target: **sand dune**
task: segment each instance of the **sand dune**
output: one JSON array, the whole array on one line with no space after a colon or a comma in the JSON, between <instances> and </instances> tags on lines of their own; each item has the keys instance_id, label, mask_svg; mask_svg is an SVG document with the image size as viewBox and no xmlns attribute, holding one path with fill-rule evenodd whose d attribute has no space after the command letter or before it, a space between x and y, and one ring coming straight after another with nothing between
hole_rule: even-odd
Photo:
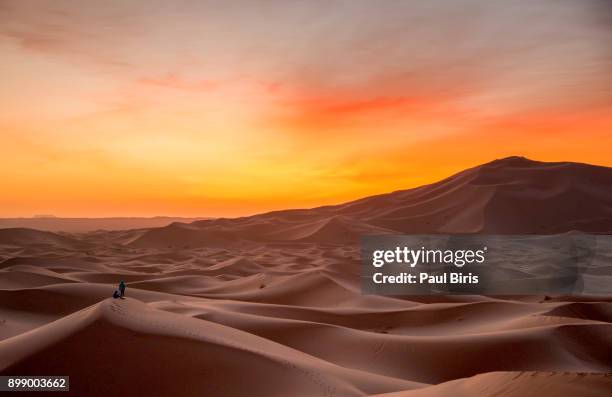
<instances>
[{"instance_id":1,"label":"sand dune","mask_svg":"<svg viewBox=\"0 0 612 397\"><path fill-rule=\"evenodd\" d=\"M107 300L34 330L4 341L0 346L0 368L4 374L42 373L51 374L72 374L72 391L90 395L127 394L138 384L139 393L160 395L193 395L195 390L202 394L233 396L250 394L265 395L289 394L299 396L326 395L359 396L387 390L421 387L421 384L364 373L328 363L301 352L245 332L206 321L160 311L133 299L119 300ZM101 349L99 342L107 342ZM261 380L275 378L274 382Z\"/></svg>"},{"instance_id":2,"label":"sand dune","mask_svg":"<svg viewBox=\"0 0 612 397\"><path fill-rule=\"evenodd\" d=\"M132 246L230 247L243 246L249 242L288 241L333 244L357 243L362 234L415 233L487 233L510 234L545 234L575 231L602 233L612 232L612 169L577 163L547 163L534 161L519 157L511 157L472 168L430 185L362 199L344 204L304 210L278 211L244 218L203 220L187 224L176 223L165 228L153 229L131 243Z\"/></svg>"},{"instance_id":3,"label":"sand dune","mask_svg":"<svg viewBox=\"0 0 612 397\"><path fill-rule=\"evenodd\" d=\"M70 237L54 233L25 228L8 228L6 229L0 229L0 245L20 247L32 245L48 245L56 247L70 247L80 245L79 241Z\"/></svg>"},{"instance_id":4,"label":"sand dune","mask_svg":"<svg viewBox=\"0 0 612 397\"><path fill-rule=\"evenodd\" d=\"M21 228L0 230L0 374L69 375L73 395L356 396L414 397L445 396L608 396L612 386L612 296L488 296L468 295L388 297L361 294L359 273L360 253L357 241L362 234L437 232L553 233L575 230L603 233L612 230L612 170L574 163L541 163L519 158L509 158L473 168L431 185L317 209L281 211L234 219L212 219L148 229L90 232L82 234L53 233ZM119 280L127 282L127 300L109 299ZM603 265L596 269L598 282L607 282L611 267Z\"/></svg>"},{"instance_id":5,"label":"sand dune","mask_svg":"<svg viewBox=\"0 0 612 397\"><path fill-rule=\"evenodd\" d=\"M130 246L144 248L157 248L161 247L174 248L187 248L207 246L229 247L240 246L240 240L236 235L218 228L209 228L201 229L191 225L178 223L174 223L170 225L162 228L148 230L140 236L129 243Z\"/></svg>"},{"instance_id":6,"label":"sand dune","mask_svg":"<svg viewBox=\"0 0 612 397\"><path fill-rule=\"evenodd\" d=\"M279 227L277 231L265 235L265 239L275 241L290 241L320 243L334 243L347 244L357 241L361 235L374 234L392 234L392 230L381 228L353 219L339 215L335 215L328 218L319 219L312 222L302 223L283 228Z\"/></svg>"},{"instance_id":7,"label":"sand dune","mask_svg":"<svg viewBox=\"0 0 612 397\"><path fill-rule=\"evenodd\" d=\"M558 396L605 397L610 395L610 374L598 374L582 373L578 374L568 373L506 372L497 372L493 373L481 374L470 378L457 380L412 391L383 394L371 397L444 397L448 396L461 397L470 397L474 396L487 397L538 397L543 395Z\"/></svg>"}]
</instances>

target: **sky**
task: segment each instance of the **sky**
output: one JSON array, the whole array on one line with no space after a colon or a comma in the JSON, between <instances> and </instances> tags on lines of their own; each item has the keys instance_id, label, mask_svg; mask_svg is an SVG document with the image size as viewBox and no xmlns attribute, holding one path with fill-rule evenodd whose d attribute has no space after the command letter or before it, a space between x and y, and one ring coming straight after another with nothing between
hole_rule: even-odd
<instances>
[{"instance_id":1,"label":"sky","mask_svg":"<svg viewBox=\"0 0 612 397\"><path fill-rule=\"evenodd\" d=\"M142 216L239 216L277 209L311 207L432 183L462 169L514 154L544 161L577 161L612 167L612 2L587 0L484 1L335 1L107 1L101 2L0 0L0 217L15 217L48 214L67 217Z\"/></svg>"}]
</instances>

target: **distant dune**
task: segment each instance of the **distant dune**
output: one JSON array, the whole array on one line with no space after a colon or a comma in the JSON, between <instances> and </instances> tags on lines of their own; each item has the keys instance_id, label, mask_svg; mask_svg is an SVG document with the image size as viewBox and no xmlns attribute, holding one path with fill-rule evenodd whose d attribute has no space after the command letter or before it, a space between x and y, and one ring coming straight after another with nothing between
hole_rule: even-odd
<instances>
[{"instance_id":1,"label":"distant dune","mask_svg":"<svg viewBox=\"0 0 612 397\"><path fill-rule=\"evenodd\" d=\"M50 232L36 230L25 228L8 228L6 229L0 229L0 245L14 246L18 247L36 245L42 244L57 247L65 247L79 244L79 241L71 237Z\"/></svg>"},{"instance_id":2,"label":"distant dune","mask_svg":"<svg viewBox=\"0 0 612 397\"><path fill-rule=\"evenodd\" d=\"M612 229L612 169L572 163L544 163L513 157L478 166L427 186L315 209L279 211L243 218L202 220L126 230L56 233L25 228L0 229L0 375L70 375L71 394L93 396L162 396L429 397L551 397L566 396L609 397L612 383L612 296L482 296L478 295L400 296L365 295L361 293L359 236L365 234L404 233L554 233L575 230L605 234ZM120 280L127 282L127 299L110 298ZM612 268L604 263L598 276L610 276Z\"/></svg>"},{"instance_id":3,"label":"distant dune","mask_svg":"<svg viewBox=\"0 0 612 397\"><path fill-rule=\"evenodd\" d=\"M134 246L149 246L153 242L161 247L184 244L191 246L222 246L240 241L263 242L279 241L314 242L336 244L356 243L360 235L388 233L453 233L546 234L579 231L594 233L612 233L612 168L565 162L559 163L538 162L519 157L510 157L472 168L430 185L366 198L339 205L300 210L287 210L240 218L201 220L188 225L174 224L148 232L129 243Z\"/></svg>"},{"instance_id":4,"label":"distant dune","mask_svg":"<svg viewBox=\"0 0 612 397\"><path fill-rule=\"evenodd\" d=\"M38 216L31 218L0 218L0 228L28 228L46 231L79 233L100 230L121 230L160 227L165 226L174 222L190 222L206 218L157 217L146 218L142 217L121 217L99 218L66 218L47 216Z\"/></svg>"},{"instance_id":5,"label":"distant dune","mask_svg":"<svg viewBox=\"0 0 612 397\"><path fill-rule=\"evenodd\" d=\"M469 169L438 182L417 188L364 198L344 204L307 209L285 210L238 218L193 219L175 218L114 218L86 219L38 218L14 220L0 219L0 226L13 223L40 230L59 230L73 233L96 230L95 239L106 239L140 248L246 247L254 243L283 242L304 242L334 244L358 243L359 236L367 234L442 233L537 234L550 234L577 231L593 233L612 233L612 168L567 162L551 163L539 162L519 157L509 157ZM118 233L121 229L129 232Z\"/></svg>"}]
</instances>

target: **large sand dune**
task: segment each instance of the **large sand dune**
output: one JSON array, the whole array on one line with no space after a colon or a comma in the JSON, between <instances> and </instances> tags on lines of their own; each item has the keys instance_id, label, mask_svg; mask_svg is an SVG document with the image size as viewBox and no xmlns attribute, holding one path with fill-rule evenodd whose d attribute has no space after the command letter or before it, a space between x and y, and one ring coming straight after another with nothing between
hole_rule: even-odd
<instances>
[{"instance_id":1,"label":"large sand dune","mask_svg":"<svg viewBox=\"0 0 612 397\"><path fill-rule=\"evenodd\" d=\"M249 241L288 241L344 244L358 241L360 235L388 233L457 233L540 234L561 233L575 230L602 233L612 232L612 169L577 163L542 163L518 157L511 157L482 165L459 173L437 183L413 189L366 198L340 205L303 210L278 211L244 218L203 220L187 224L176 223L166 227L152 230L128 243L132 246L156 246L165 245L171 247L232 246Z\"/></svg>"},{"instance_id":2,"label":"large sand dune","mask_svg":"<svg viewBox=\"0 0 612 397\"><path fill-rule=\"evenodd\" d=\"M552 233L574 230L602 233L612 230L612 169L569 163L541 163L513 157L471 169L432 185L312 210L281 211L244 218L207 220L148 229L68 235L25 229L0 229L0 373L20 375L69 375L74 395L237 396L537 396L611 396L612 389L612 297L486 296L419 296L395 298L360 294L358 236L373 233L445 232ZM127 282L127 300L109 299L119 280Z\"/></svg>"}]
</instances>

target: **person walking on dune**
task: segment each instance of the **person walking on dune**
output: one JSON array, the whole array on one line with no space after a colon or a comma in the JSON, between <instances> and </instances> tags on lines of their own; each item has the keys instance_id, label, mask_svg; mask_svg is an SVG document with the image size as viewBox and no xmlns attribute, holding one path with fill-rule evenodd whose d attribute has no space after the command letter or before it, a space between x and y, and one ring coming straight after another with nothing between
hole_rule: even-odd
<instances>
[{"instance_id":1,"label":"person walking on dune","mask_svg":"<svg viewBox=\"0 0 612 397\"><path fill-rule=\"evenodd\" d=\"M123 298L125 293L125 290L126 286L123 280L121 282L120 280L119 286L120 298Z\"/></svg>"}]
</instances>

